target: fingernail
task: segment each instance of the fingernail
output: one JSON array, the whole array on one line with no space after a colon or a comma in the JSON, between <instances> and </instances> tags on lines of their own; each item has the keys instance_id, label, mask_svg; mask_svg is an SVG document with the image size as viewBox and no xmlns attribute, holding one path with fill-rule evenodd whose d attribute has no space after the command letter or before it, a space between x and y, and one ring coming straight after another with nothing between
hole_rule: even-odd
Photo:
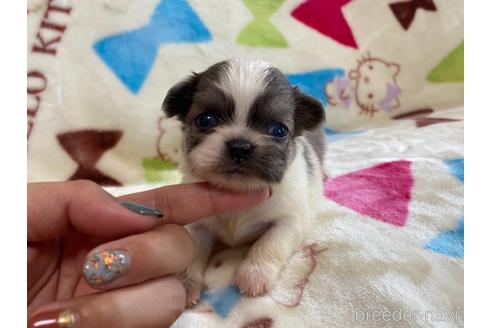
<instances>
[{"instance_id":1,"label":"fingernail","mask_svg":"<svg viewBox=\"0 0 492 328\"><path fill-rule=\"evenodd\" d=\"M28 327L31 328L77 328L79 324L79 317L74 311L69 309L64 309L66 310L62 310L43 312L33 317L29 320Z\"/></svg>"},{"instance_id":2,"label":"fingernail","mask_svg":"<svg viewBox=\"0 0 492 328\"><path fill-rule=\"evenodd\" d=\"M88 284L95 286L102 285L117 279L125 273L129 263L129 257L126 251L122 250L114 250L112 251L100 251L88 257L84 264L83 269L84 278Z\"/></svg>"},{"instance_id":3,"label":"fingernail","mask_svg":"<svg viewBox=\"0 0 492 328\"><path fill-rule=\"evenodd\" d=\"M161 218L163 217L163 213L160 210L142 205L134 202L126 201L121 201L120 204L129 210L138 214L144 215L147 216L153 216Z\"/></svg>"}]
</instances>

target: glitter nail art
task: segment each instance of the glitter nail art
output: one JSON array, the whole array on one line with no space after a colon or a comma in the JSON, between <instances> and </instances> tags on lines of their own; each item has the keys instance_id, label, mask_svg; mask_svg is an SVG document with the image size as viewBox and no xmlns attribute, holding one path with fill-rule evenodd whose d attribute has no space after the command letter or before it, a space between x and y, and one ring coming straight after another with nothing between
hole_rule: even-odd
<instances>
[{"instance_id":1,"label":"glitter nail art","mask_svg":"<svg viewBox=\"0 0 492 328\"><path fill-rule=\"evenodd\" d=\"M61 312L58 316L58 320L57 320L59 328L74 328L78 327L78 317L76 313L71 310L67 309L67 310Z\"/></svg>"},{"instance_id":2,"label":"glitter nail art","mask_svg":"<svg viewBox=\"0 0 492 328\"><path fill-rule=\"evenodd\" d=\"M111 251L101 251L94 254L89 257L84 264L83 269L83 273L86 281L91 285L102 285L114 280L124 274L128 264L129 260L128 254L122 250L115 250Z\"/></svg>"}]
</instances>

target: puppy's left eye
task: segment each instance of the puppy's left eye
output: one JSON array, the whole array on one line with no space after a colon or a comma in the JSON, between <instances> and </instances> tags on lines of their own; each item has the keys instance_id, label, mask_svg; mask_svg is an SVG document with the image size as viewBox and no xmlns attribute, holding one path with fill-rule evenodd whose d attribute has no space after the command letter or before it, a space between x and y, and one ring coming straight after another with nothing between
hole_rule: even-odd
<instances>
[{"instance_id":1,"label":"puppy's left eye","mask_svg":"<svg viewBox=\"0 0 492 328\"><path fill-rule=\"evenodd\" d=\"M286 138L289 132L288 128L283 124L279 122L278 122L274 124L269 128L268 133L272 136L279 139L283 139Z\"/></svg>"},{"instance_id":2,"label":"puppy's left eye","mask_svg":"<svg viewBox=\"0 0 492 328\"><path fill-rule=\"evenodd\" d=\"M214 115L206 113L205 113L197 116L195 120L196 125L201 129L209 129L215 127L217 123Z\"/></svg>"}]
</instances>

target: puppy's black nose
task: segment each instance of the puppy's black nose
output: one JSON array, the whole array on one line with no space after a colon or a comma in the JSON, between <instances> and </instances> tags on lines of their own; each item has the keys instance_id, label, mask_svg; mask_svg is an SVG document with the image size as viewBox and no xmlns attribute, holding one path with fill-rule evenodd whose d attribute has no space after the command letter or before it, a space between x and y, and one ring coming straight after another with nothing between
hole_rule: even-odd
<instances>
[{"instance_id":1,"label":"puppy's black nose","mask_svg":"<svg viewBox=\"0 0 492 328\"><path fill-rule=\"evenodd\" d=\"M249 141L242 139L233 139L235 140L230 140L226 142L227 149L230 157L233 160L237 163L241 163L249 158L253 151L254 147Z\"/></svg>"}]
</instances>

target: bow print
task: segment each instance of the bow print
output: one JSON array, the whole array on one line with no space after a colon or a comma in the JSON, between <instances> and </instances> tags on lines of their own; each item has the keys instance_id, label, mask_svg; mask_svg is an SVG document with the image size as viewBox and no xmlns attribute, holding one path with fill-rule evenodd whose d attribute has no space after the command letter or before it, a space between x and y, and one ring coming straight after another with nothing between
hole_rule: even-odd
<instances>
[{"instance_id":1,"label":"bow print","mask_svg":"<svg viewBox=\"0 0 492 328\"><path fill-rule=\"evenodd\" d=\"M96 167L96 165L105 152L114 147L118 143L122 136L122 131L118 130L98 130L88 129L69 132L58 134L57 138L61 146L67 153L78 165L77 169L68 180L86 179L91 180L99 184L109 186L120 186L121 183L100 171Z\"/></svg>"},{"instance_id":2,"label":"bow print","mask_svg":"<svg viewBox=\"0 0 492 328\"><path fill-rule=\"evenodd\" d=\"M339 43L352 48L359 49L351 28L344 15L342 8L353 0L307 0L302 3L291 12L291 16L297 20L315 30Z\"/></svg>"},{"instance_id":3,"label":"bow print","mask_svg":"<svg viewBox=\"0 0 492 328\"><path fill-rule=\"evenodd\" d=\"M406 1L397 2L389 4L389 6L396 18L404 29L408 30L415 16L416 12L418 8L429 11L437 11L437 9L433 1L434 0L412 0Z\"/></svg>"},{"instance_id":4,"label":"bow print","mask_svg":"<svg viewBox=\"0 0 492 328\"><path fill-rule=\"evenodd\" d=\"M240 33L237 38L238 43L250 46L269 47L287 47L288 43L283 36L269 20L274 13L282 4L284 0L265 0L261 1L253 0L244 0L245 4L250 10L254 17L254 20L245 27Z\"/></svg>"},{"instance_id":5,"label":"bow print","mask_svg":"<svg viewBox=\"0 0 492 328\"><path fill-rule=\"evenodd\" d=\"M160 45L164 43L192 43L210 41L211 34L190 6L186 0L161 0L158 4L150 19L149 23L142 27L103 38L96 42L93 47L95 51L104 62L131 92L138 93L151 69L155 61Z\"/></svg>"},{"instance_id":6,"label":"bow print","mask_svg":"<svg viewBox=\"0 0 492 328\"><path fill-rule=\"evenodd\" d=\"M429 117L430 114L434 113L434 110L430 108L425 108L401 114L393 117L394 120L410 119L415 120L417 128L422 128L431 125L442 123L462 121L462 119L454 119L438 117Z\"/></svg>"},{"instance_id":7,"label":"bow print","mask_svg":"<svg viewBox=\"0 0 492 328\"><path fill-rule=\"evenodd\" d=\"M323 106L327 106L329 102L326 91L326 85L331 82L337 76L342 76L346 73L343 69L339 68L328 68L314 71L308 71L292 74L288 74L287 78L292 85L299 87L301 91L315 98L321 102Z\"/></svg>"}]
</instances>

